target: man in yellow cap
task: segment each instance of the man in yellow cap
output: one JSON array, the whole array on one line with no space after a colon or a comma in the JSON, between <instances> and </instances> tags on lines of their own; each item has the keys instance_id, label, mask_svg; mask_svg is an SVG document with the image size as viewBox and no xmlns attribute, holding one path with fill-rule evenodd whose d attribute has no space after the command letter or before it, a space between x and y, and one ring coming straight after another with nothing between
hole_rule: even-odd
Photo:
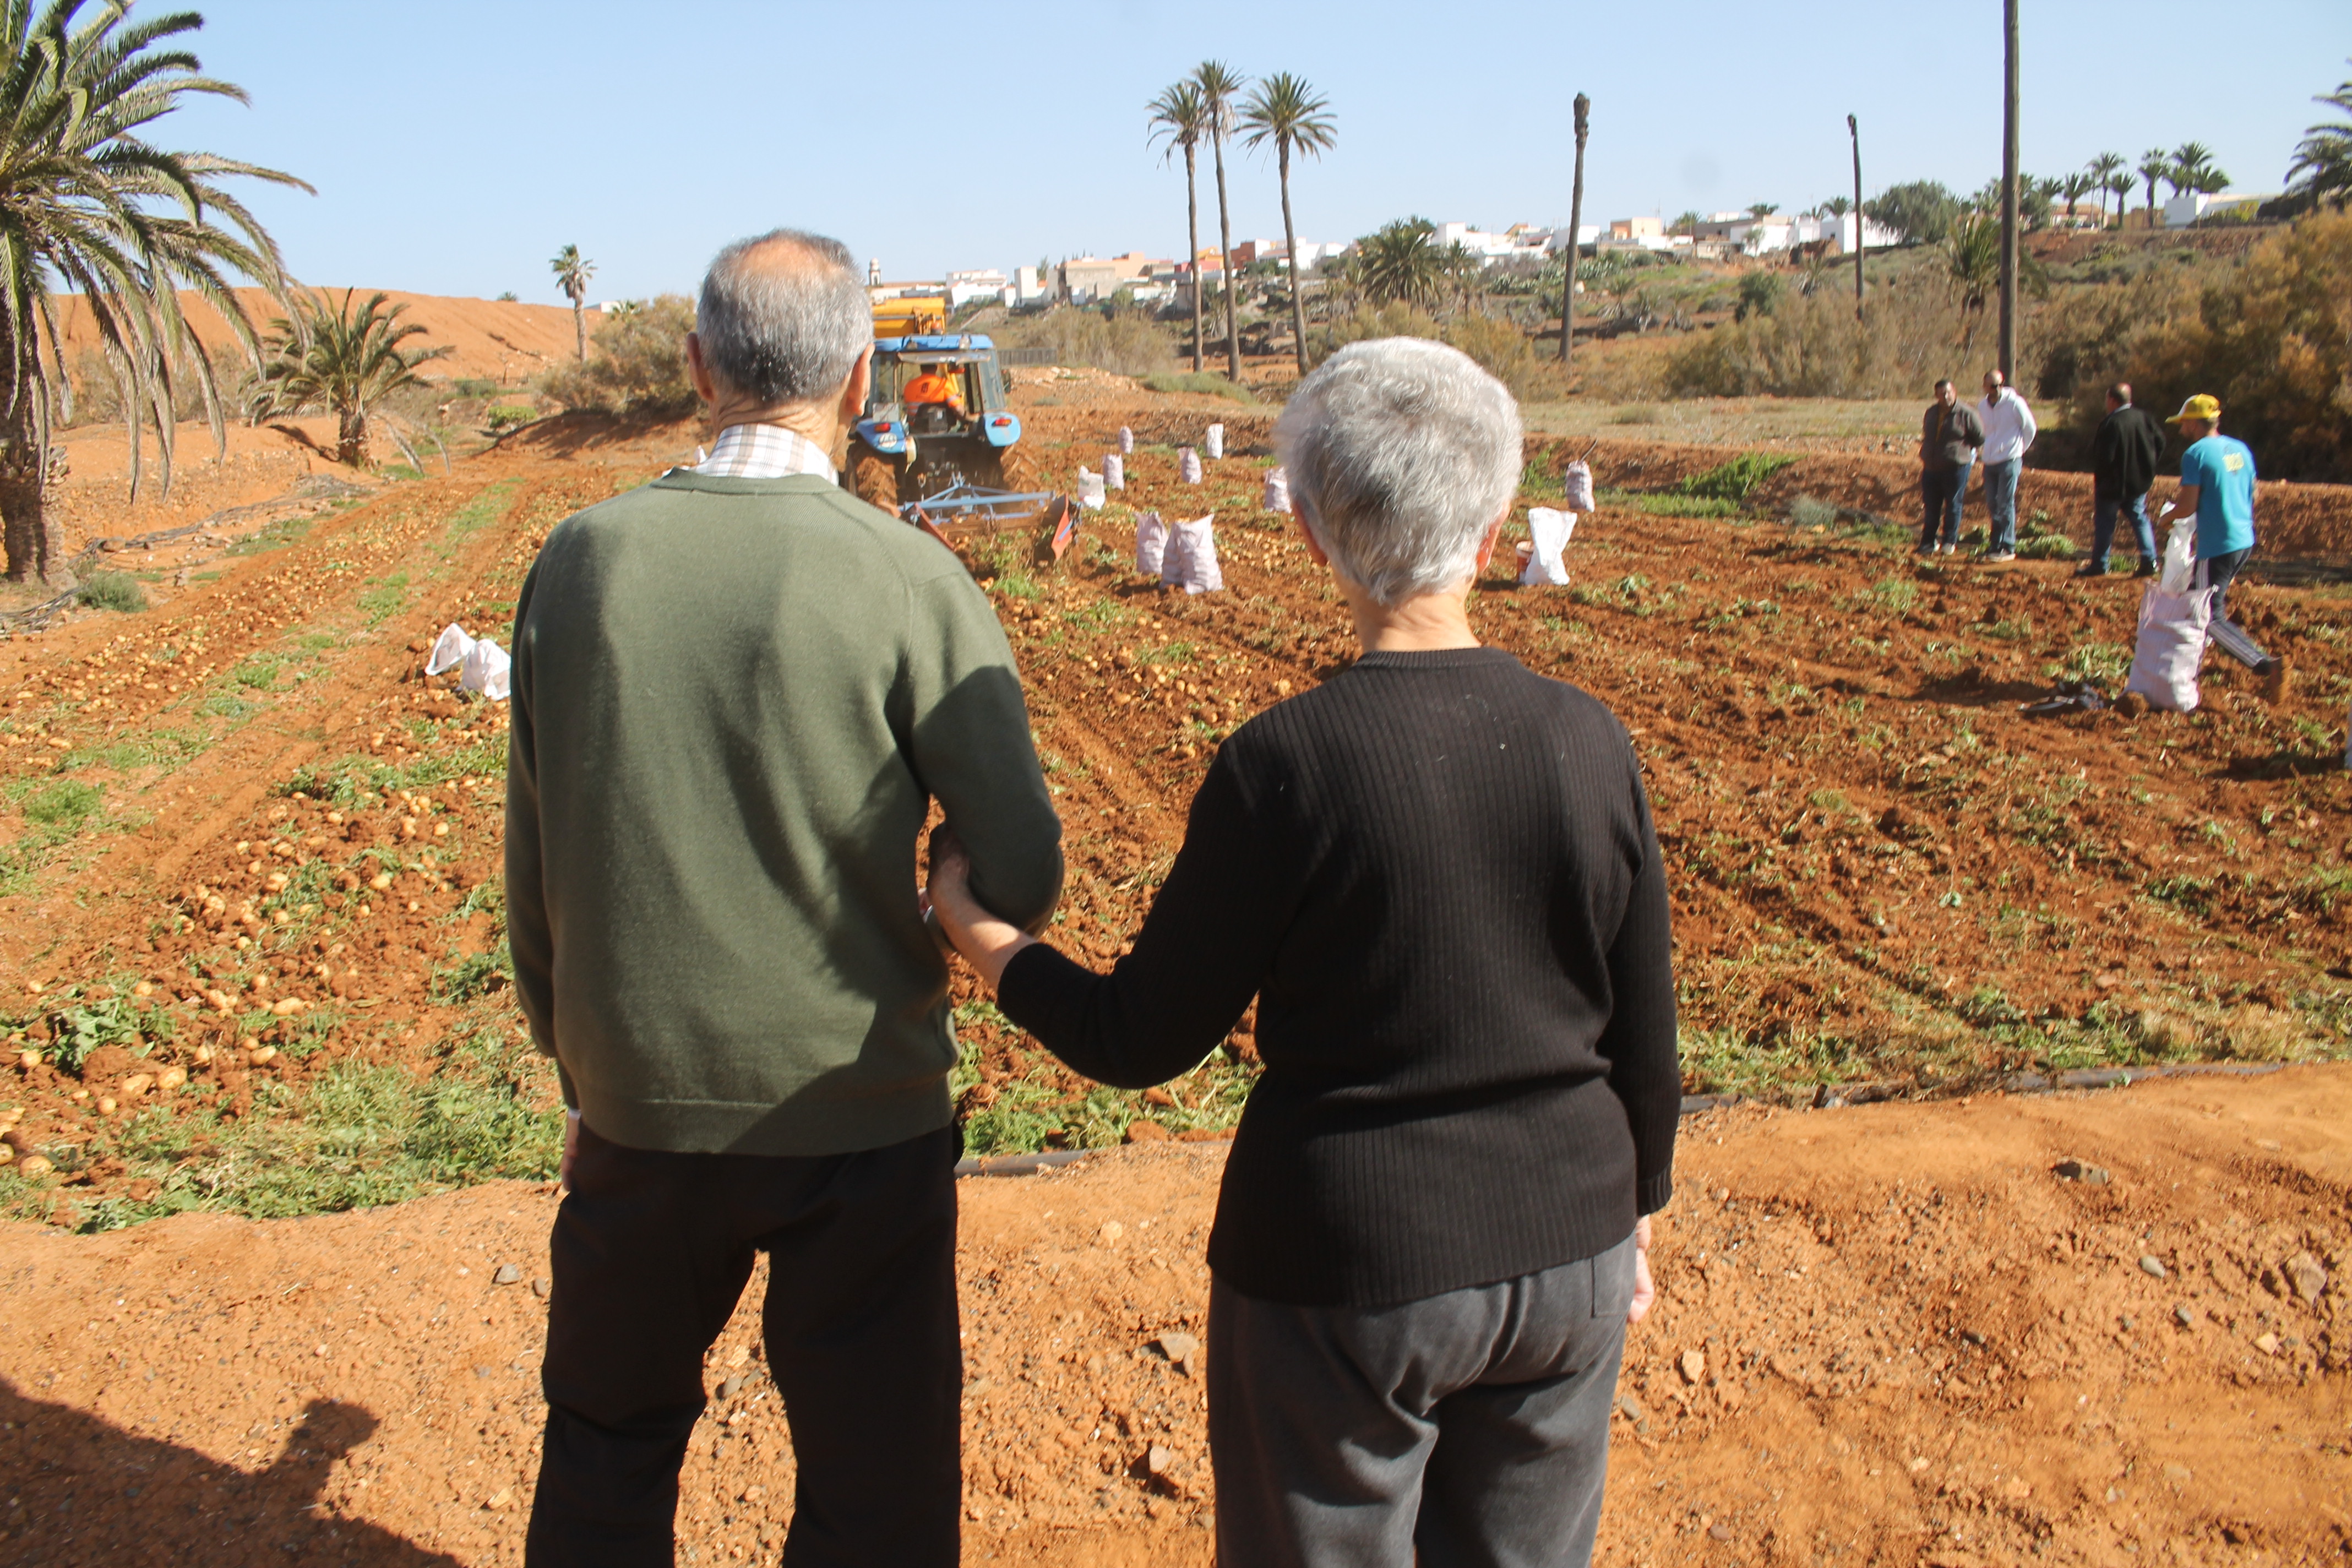
<instances>
[{"instance_id":1,"label":"man in yellow cap","mask_svg":"<svg viewBox=\"0 0 2352 1568\"><path fill-rule=\"evenodd\" d=\"M2179 413L2168 419L2189 444L2182 458L2178 508L2196 517L2197 587L2210 590L2210 640L2260 676L2263 699L2274 704L2285 696L2287 672L2284 660L2265 654L2225 613L2226 591L2254 547L2255 462L2249 447L2220 433L2221 405L2212 395L2200 394L2188 397Z\"/></svg>"}]
</instances>

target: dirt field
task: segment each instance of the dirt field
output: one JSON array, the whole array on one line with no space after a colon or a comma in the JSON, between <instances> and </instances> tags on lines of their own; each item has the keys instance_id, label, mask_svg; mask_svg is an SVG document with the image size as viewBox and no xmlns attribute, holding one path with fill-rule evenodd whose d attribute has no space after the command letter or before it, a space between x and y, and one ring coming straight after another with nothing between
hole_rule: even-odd
<instances>
[{"instance_id":1,"label":"dirt field","mask_svg":"<svg viewBox=\"0 0 2352 1568\"><path fill-rule=\"evenodd\" d=\"M228 1510L294 1518L331 1475L373 1489L338 1528L352 1554L484 1561L513 1541L531 1432L528 1284L466 1298L448 1269L540 1256L544 1200L500 1184L370 1214L254 1229L242 1219L367 1206L552 1169L552 1075L521 1047L504 973L499 867L504 714L420 678L425 640L451 620L500 637L532 552L560 518L692 455L696 431L559 420L424 480L305 489L288 453L255 445L220 474L203 533L131 561L156 603L0 643L0 1247L12 1328L0 1359L41 1457L105 1452L175 1479L104 1494L122 1536L82 1536L99 1492L55 1468L5 1529L61 1531L136 1557L199 1545ZM1632 728L1647 768L1675 899L1687 1088L1772 1100L1963 1093L2017 1069L2352 1055L2344 589L2308 571L2233 593L2240 617L2294 666L2294 692L2275 709L2216 659L2199 714L2024 719L2016 708L2065 673L2118 683L2138 595L2128 578L2076 584L2065 563L1918 563L1874 517L1905 516L1906 458L1805 454L1725 516L1692 516L1668 488L1732 451L1609 439L1593 458L1605 499L1570 547L1570 588L1482 584L1472 612L1481 636L1602 697ZM2220 1470L2158 1431L2138 1381L2125 1409L2084 1382L2089 1448L2039 1392L2065 1378L2138 1379L2222 1337L2152 1338L2172 1299L2090 1265L2141 1227L2206 1260L2285 1245L2211 1226L2294 1225L2324 1268L2341 1268L2344 1168L2225 1151L2199 1114L2132 1121L2200 1094L2261 1120L2343 1098L2336 1071L2134 1090L2123 1099L1880 1109L1828 1118L1726 1112L1699 1139L1676 1222L1686 1258L1764 1247L1812 1318L1758 1316L1735 1282L1671 1301L1656 1342L1711 1358L1692 1385L1654 1352L1629 1384L1652 1426L1625 1447L1612 1560L1773 1560L1989 1562L2063 1538L2084 1562L2179 1533L2229 1560L2225 1530L2293 1562L2337 1549L2324 1456ZM1098 963L1129 940L1179 841L1186 802L1225 733L1353 657L1343 610L1280 518L1259 511L1265 414L1088 375L1025 377L1020 401L1045 465L1067 478L1132 425L1129 489L1051 571L1007 538L971 549L1020 657L1073 868L1055 940ZM1013 1561L1205 1561L1197 1390L1140 1341L1197 1319L1199 1235L1218 1152L1171 1141L1230 1127L1255 1068L1249 1022L1194 1075L1139 1096L1073 1080L960 984L964 1131L975 1151L1161 1142L1065 1177L971 1187L966 1301L975 1341L974 1539ZM2277 1294L2222 1312L2279 1339L2213 1387L2341 1457L2343 1350ZM748 1457L782 1453L754 1376L736 1437L698 1457L696 1540L722 1556L775 1518ZM1227 591L1188 599L1135 576L1131 504L1217 519ZM2339 562L2352 532L2345 492L2301 485L2263 498L2277 535ZM183 1284L115 1290L127 1329L69 1304L106 1270L152 1258ZM2079 1466L2016 1472L2024 1431L2129 1471L2112 1503ZM2029 1283L2073 1319L1930 1317L1924 1302L2018 1300ZM1055 1254L1087 1289L1046 1311L1018 1277L1034 1247ZM1233 454L1186 489L1172 445L1224 420ZM1854 1381L1882 1298L1906 1384ZM2044 1166L2068 1152L2130 1174L2106 1189L2051 1185ZM1556 501L1563 439L1537 438L1524 500ZM2298 1478L2301 1514L2235 1508L2242 1488ZM2032 475L2024 501L2071 523L2075 481ZM1162 1432L1172 1458L1158 1497L1122 1468ZM1815 1128L1895 1129L1870 1143L1791 1155ZM91 488L85 530L151 526ZM1784 521L1800 495L1845 509L1816 530ZM2302 1365L2313 1380L2294 1401L2254 1395ZM1811 1240L1758 1210L1831 1217ZM315 1456L382 1452L383 1475ZM1833 1458L1846 1486L1794 1486ZM335 1349L362 1321L379 1354ZM288 1436L307 1400L341 1401Z\"/></svg>"},{"instance_id":2,"label":"dirt field","mask_svg":"<svg viewBox=\"0 0 2352 1568\"><path fill-rule=\"evenodd\" d=\"M2352 1403L2342 1280L2352 1263L2352 1072L2330 1068L2165 1081L2093 1095L1813 1112L1721 1111L1686 1120L1676 1199L1659 1238L1660 1307L1632 1336L1600 1557L1604 1563L2316 1563L2352 1552ZM504 1183L375 1212L263 1224L194 1215L91 1239L0 1230L9 1331L0 1339L0 1450L7 1560L30 1564L277 1559L393 1564L518 1561L535 1462L548 1189ZM1196 1352L1207 1299L1201 1254L1223 1145L1122 1150L1051 1175L963 1184L968 1563L1208 1565L1213 1508ZM793 1480L787 1438L748 1304L722 1333L708 1364L712 1406L691 1443L680 1519L684 1562L759 1561L778 1542ZM2065 1181L2053 1169L2072 1159L2107 1179Z\"/></svg>"}]
</instances>

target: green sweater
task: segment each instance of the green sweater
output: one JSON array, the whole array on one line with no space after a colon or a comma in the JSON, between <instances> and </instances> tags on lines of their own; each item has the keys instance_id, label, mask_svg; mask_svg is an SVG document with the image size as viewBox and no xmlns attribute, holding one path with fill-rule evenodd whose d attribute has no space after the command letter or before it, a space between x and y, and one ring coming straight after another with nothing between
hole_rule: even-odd
<instances>
[{"instance_id":1,"label":"green sweater","mask_svg":"<svg viewBox=\"0 0 2352 1568\"><path fill-rule=\"evenodd\" d=\"M946 1126L952 1115L946 1078L956 1057L942 957L917 914L918 838L934 798L971 853L975 892L1010 921L1042 925L1060 893L1059 826L1036 759L1013 656L986 596L937 542L817 478L731 479L677 472L570 518L554 529L524 584L514 629L507 857L509 936L520 1003L539 1048L558 1059L567 1101L601 1138L643 1149L809 1156L883 1147Z\"/></svg>"}]
</instances>

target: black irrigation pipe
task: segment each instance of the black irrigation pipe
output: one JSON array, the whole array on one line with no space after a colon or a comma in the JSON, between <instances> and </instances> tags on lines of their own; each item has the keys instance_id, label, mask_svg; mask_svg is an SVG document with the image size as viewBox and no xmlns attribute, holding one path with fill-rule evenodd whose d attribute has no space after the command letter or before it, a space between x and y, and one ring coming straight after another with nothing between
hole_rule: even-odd
<instances>
[{"instance_id":1,"label":"black irrigation pipe","mask_svg":"<svg viewBox=\"0 0 2352 1568\"><path fill-rule=\"evenodd\" d=\"M2179 1076L2263 1076L2282 1070L2283 1063L2262 1064L2182 1064L2009 1075L1990 1086L1992 1089L2012 1093L2045 1093L2058 1090L2126 1087L2143 1080ZM1104 1150L1060 1150L1015 1155L965 1157L954 1167L957 1178L1029 1175L1077 1163ZM1916 1086L1879 1083L1839 1089L1825 1085L1818 1087L1809 1108L1830 1109L1912 1098L1918 1091ZM1790 1108L1785 1101L1736 1094L1684 1096L1679 1113L1685 1117L1750 1102ZM1230 1137L1195 1142L1230 1142Z\"/></svg>"}]
</instances>

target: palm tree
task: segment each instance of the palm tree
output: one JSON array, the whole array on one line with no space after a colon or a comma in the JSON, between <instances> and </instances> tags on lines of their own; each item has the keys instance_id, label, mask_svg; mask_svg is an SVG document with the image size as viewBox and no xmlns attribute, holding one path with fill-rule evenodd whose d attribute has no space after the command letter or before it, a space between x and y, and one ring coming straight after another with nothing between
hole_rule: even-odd
<instances>
[{"instance_id":1,"label":"palm tree","mask_svg":"<svg viewBox=\"0 0 2352 1568\"><path fill-rule=\"evenodd\" d=\"M2091 192L2095 183L2088 170L2071 172L2057 182L2058 192L2065 200L2069 225L2073 226L2078 217L2075 209L2080 199Z\"/></svg>"},{"instance_id":2,"label":"palm tree","mask_svg":"<svg viewBox=\"0 0 2352 1568\"><path fill-rule=\"evenodd\" d=\"M1336 126L1326 101L1303 79L1280 71L1258 82L1242 106L1239 121L1244 145L1257 147L1270 141L1276 147L1286 250L1289 259L1291 304L1297 368L1303 379L1308 370L1303 304L1304 271L1299 257L1289 188L1290 159L1293 149L1316 157L1336 143Z\"/></svg>"},{"instance_id":3,"label":"palm tree","mask_svg":"<svg viewBox=\"0 0 2352 1568\"><path fill-rule=\"evenodd\" d=\"M584 326L584 301L588 282L596 270L594 264L583 257L576 244L567 244L549 263L562 291L571 300L575 318L575 334L578 361L584 365L586 359L586 341Z\"/></svg>"},{"instance_id":4,"label":"palm tree","mask_svg":"<svg viewBox=\"0 0 2352 1568\"><path fill-rule=\"evenodd\" d=\"M1196 173L1198 144L1208 131L1208 113L1197 85L1188 79L1171 85L1148 104L1152 140L1168 143L1162 159L1171 159L1181 148L1185 168L1188 216L1187 264L1192 279L1192 371L1197 374L1203 369L1202 280L1201 276Z\"/></svg>"},{"instance_id":5,"label":"palm tree","mask_svg":"<svg viewBox=\"0 0 2352 1568\"><path fill-rule=\"evenodd\" d=\"M2128 166L2126 160L2119 153L2108 152L2100 153L2087 163L2086 168L2100 194L2101 201L2101 226L2104 230L2106 225L2105 197L2116 191L2117 177L2125 174ZM2128 190L2127 182L2124 189Z\"/></svg>"},{"instance_id":6,"label":"palm tree","mask_svg":"<svg viewBox=\"0 0 2352 1568\"><path fill-rule=\"evenodd\" d=\"M1581 209L1584 192L1586 159L1590 131L1590 95L1579 90L1572 101L1572 127L1574 157L1569 246L1564 258L1562 286L1562 321L1559 360L1564 372L1571 363L1575 292L1580 255Z\"/></svg>"},{"instance_id":7,"label":"palm tree","mask_svg":"<svg viewBox=\"0 0 2352 1568\"><path fill-rule=\"evenodd\" d=\"M339 306L321 294L296 300L297 321L282 318L273 321L268 351L246 405L251 420L331 411L338 417L337 461L356 468L363 462L369 413L391 393L420 384L416 367L452 353L447 346L404 352L399 345L426 331L421 324L401 321L406 305L387 303L386 296L378 291L354 312L352 290L346 290Z\"/></svg>"},{"instance_id":8,"label":"palm tree","mask_svg":"<svg viewBox=\"0 0 2352 1568\"><path fill-rule=\"evenodd\" d=\"M237 175L311 190L292 175L204 153L173 153L155 146L141 132L193 93L247 101L236 85L203 76L198 59L184 48L155 47L202 26L196 15L178 12L131 24L122 5L101 4L91 19L77 22L88 0L51 0L36 19L31 0L9 0L0 19L0 371L7 379L0 411L0 517L4 517L7 577L49 577L60 544L46 508L54 419L71 416L72 388L64 368L55 294L81 294L122 409L130 444L131 495L140 490L143 429L155 433L164 487L170 484L177 404L193 392L226 450L222 405L213 362L191 330L179 294L184 289L214 308L249 355L258 351L254 327L228 279L240 274L281 298L288 285L277 243L220 182Z\"/></svg>"},{"instance_id":9,"label":"palm tree","mask_svg":"<svg viewBox=\"0 0 2352 1568\"><path fill-rule=\"evenodd\" d=\"M1223 146L1234 125L1234 100L1247 80L1221 61L1208 60L1197 67L1190 80L1201 94L1213 147L1219 207L1220 253L1223 274L1229 380L1241 380L1237 315L1236 273L1233 262L1229 208L1223 156Z\"/></svg>"},{"instance_id":10,"label":"palm tree","mask_svg":"<svg viewBox=\"0 0 2352 1568\"><path fill-rule=\"evenodd\" d=\"M2342 122L2315 124L2309 127L2287 172L2288 193L2315 204L2330 200L2340 207L2352 196L2352 119ZM2347 80L2331 94L2314 98L2314 101L2336 109L2350 118L2352 114L2352 80Z\"/></svg>"},{"instance_id":11,"label":"palm tree","mask_svg":"<svg viewBox=\"0 0 2352 1568\"><path fill-rule=\"evenodd\" d=\"M1444 255L1431 243L1436 226L1423 217L1399 218L1359 241L1354 264L1357 280L1366 298L1375 305L1396 302L1417 306L1433 299L1445 272Z\"/></svg>"},{"instance_id":12,"label":"palm tree","mask_svg":"<svg viewBox=\"0 0 2352 1568\"><path fill-rule=\"evenodd\" d=\"M1819 214L1834 218L1840 218L1853 210L1853 198L1841 195L1827 199L1820 204L1818 208Z\"/></svg>"},{"instance_id":13,"label":"palm tree","mask_svg":"<svg viewBox=\"0 0 2352 1568\"><path fill-rule=\"evenodd\" d=\"M1776 214L1779 210L1777 204L1760 202L1749 204L1747 210L1752 216L1759 218Z\"/></svg>"},{"instance_id":14,"label":"palm tree","mask_svg":"<svg viewBox=\"0 0 2352 1568\"><path fill-rule=\"evenodd\" d=\"M1971 210L1957 216L1944 243L1943 255L1947 277L1960 299L1964 330L1959 346L1965 357L1978 322L2001 279L2001 223L1995 215Z\"/></svg>"},{"instance_id":15,"label":"palm tree","mask_svg":"<svg viewBox=\"0 0 2352 1568\"><path fill-rule=\"evenodd\" d=\"M2214 164L2211 151L2202 143L2191 141L2176 149L2172 154L2173 165L2165 176L2177 195L2184 191L2209 195L2225 189L2229 182L2226 173Z\"/></svg>"},{"instance_id":16,"label":"palm tree","mask_svg":"<svg viewBox=\"0 0 2352 1568\"><path fill-rule=\"evenodd\" d=\"M2172 167L2172 158L2160 149L2148 149L2143 155L2136 172L2146 184L2149 229L2157 226L2156 185L2158 181L2166 178Z\"/></svg>"}]
</instances>

